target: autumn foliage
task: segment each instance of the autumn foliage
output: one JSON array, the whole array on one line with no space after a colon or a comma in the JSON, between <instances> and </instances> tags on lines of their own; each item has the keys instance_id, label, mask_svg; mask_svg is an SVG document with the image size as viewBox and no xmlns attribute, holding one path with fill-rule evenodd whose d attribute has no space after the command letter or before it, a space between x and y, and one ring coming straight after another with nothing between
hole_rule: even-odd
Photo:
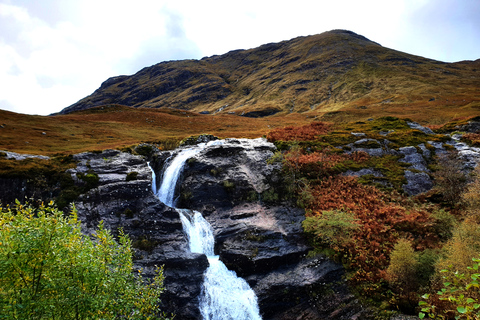
<instances>
[{"instance_id":1,"label":"autumn foliage","mask_svg":"<svg viewBox=\"0 0 480 320\"><path fill-rule=\"evenodd\" d=\"M440 203L428 202L428 195L410 198L402 193L403 173L405 169L395 156L390 154L379 157L373 157L364 152L349 152L348 148L340 148L335 144L328 144L324 138L333 134L329 125L317 123L297 128L288 127L271 131L267 138L283 147L283 162L286 174L290 176L299 202L306 210L306 217L303 226L316 251L324 253L342 263L347 271L347 279L355 288L356 292L370 300L387 302L393 307L409 313L418 312L418 302L422 293L435 291L436 287L430 282L438 276L439 268L444 268L445 261L456 260L454 252L464 253L465 239L455 236L462 232L457 225L463 216L459 211L462 206L473 220L478 219L479 170L473 177L477 180L469 183L463 196L463 175L457 177L457 169L442 157L436 158L436 169L432 175L436 180L436 188L431 192L443 195ZM370 172L381 172L384 177L373 176L367 179L345 175L347 171L357 171L364 168L375 168ZM344 145L349 143L351 136L337 128L339 133L349 137ZM473 254L465 255L470 262ZM453 201L460 204L452 208Z\"/></svg>"},{"instance_id":2,"label":"autumn foliage","mask_svg":"<svg viewBox=\"0 0 480 320\"><path fill-rule=\"evenodd\" d=\"M353 232L351 241L348 245L335 248L338 252L337 256L351 271L350 282L363 286L365 293L374 294L385 279L385 271L389 264L391 252L400 237L411 239L416 250L432 247L438 242L438 237L435 233L435 220L432 216L430 211L424 208L407 208L401 205L399 197L385 194L374 187L360 184L355 177L331 176L312 188L313 201L309 209L308 216L321 216L325 211L338 210L354 213L360 227Z\"/></svg>"}]
</instances>

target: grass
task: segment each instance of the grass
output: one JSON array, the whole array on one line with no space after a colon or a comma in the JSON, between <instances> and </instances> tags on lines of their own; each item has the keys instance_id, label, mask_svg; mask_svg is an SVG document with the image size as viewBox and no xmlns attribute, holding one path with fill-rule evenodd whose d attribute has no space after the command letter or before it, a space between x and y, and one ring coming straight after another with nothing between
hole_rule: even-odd
<instances>
[{"instance_id":1,"label":"grass","mask_svg":"<svg viewBox=\"0 0 480 320\"><path fill-rule=\"evenodd\" d=\"M307 123L312 120L298 113L283 117L254 119L230 115L203 115L187 111L163 109L132 108L120 106L105 106L67 115L45 116L26 115L0 110L0 118L3 126L0 130L0 150L24 153L48 155L63 154L71 154L88 151L125 148L144 142L156 144L161 147L170 146L189 136L207 133L220 137L255 138L260 137L273 128Z\"/></svg>"}]
</instances>

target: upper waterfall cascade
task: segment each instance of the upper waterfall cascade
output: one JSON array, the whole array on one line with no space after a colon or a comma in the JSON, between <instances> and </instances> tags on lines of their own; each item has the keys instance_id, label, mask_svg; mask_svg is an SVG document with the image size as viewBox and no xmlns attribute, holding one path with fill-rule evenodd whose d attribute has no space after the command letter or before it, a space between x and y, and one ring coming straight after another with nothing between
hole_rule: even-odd
<instances>
[{"instance_id":1,"label":"upper waterfall cascade","mask_svg":"<svg viewBox=\"0 0 480 320\"><path fill-rule=\"evenodd\" d=\"M238 277L234 271L228 270L214 253L214 239L212 226L203 218L200 212L187 209L176 208L182 221L184 231L188 238L190 251L207 255L209 266L204 275L204 282L201 294L199 298L200 310L204 320L261 320L256 295L245 280ZM175 208L175 189L185 163L189 158L193 157L204 149L211 145L222 145L225 140L217 140L207 143L203 143L180 151L170 160L164 170L161 186L156 191L155 176L153 180L152 189L159 199L167 205Z\"/></svg>"}]
</instances>

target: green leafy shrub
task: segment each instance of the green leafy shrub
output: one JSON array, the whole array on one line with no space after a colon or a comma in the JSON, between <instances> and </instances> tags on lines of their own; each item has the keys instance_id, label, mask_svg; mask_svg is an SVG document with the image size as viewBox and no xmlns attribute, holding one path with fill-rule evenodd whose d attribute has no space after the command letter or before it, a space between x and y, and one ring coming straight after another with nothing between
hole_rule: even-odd
<instances>
[{"instance_id":1,"label":"green leafy shrub","mask_svg":"<svg viewBox=\"0 0 480 320\"><path fill-rule=\"evenodd\" d=\"M137 146L136 146L134 150L137 154L147 157L150 157L153 153L155 150L154 146L149 144L141 144Z\"/></svg>"},{"instance_id":2,"label":"green leafy shrub","mask_svg":"<svg viewBox=\"0 0 480 320\"><path fill-rule=\"evenodd\" d=\"M222 183L224 188L228 191L230 191L234 189L235 187L235 183L231 181L227 180L224 180Z\"/></svg>"},{"instance_id":3,"label":"green leafy shrub","mask_svg":"<svg viewBox=\"0 0 480 320\"><path fill-rule=\"evenodd\" d=\"M51 203L47 206L41 205L37 208L27 205L23 206L18 201L15 207L0 208L0 313L2 319L149 319L156 317L165 319L158 308L159 296L163 291L163 271L160 267L151 283L145 283L139 271L136 275L133 270L131 243L128 237L121 230L117 242L101 222L93 238L83 235L74 208L70 216L66 217Z\"/></svg>"},{"instance_id":4,"label":"green leafy shrub","mask_svg":"<svg viewBox=\"0 0 480 320\"><path fill-rule=\"evenodd\" d=\"M353 241L352 233L359 228L358 222L353 213L336 210L332 210L330 211L323 211L321 215L319 215L308 217L303 221L302 225L305 231L311 235L313 235L316 240L333 249L337 249L344 246Z\"/></svg>"},{"instance_id":5,"label":"green leafy shrub","mask_svg":"<svg viewBox=\"0 0 480 320\"><path fill-rule=\"evenodd\" d=\"M427 316L436 319L446 319L454 317L457 319L480 319L480 292L479 287L480 274L479 270L480 264L480 259L476 258L472 258L472 265L467 267L470 272L470 277L460 271L455 271L450 267L441 271L445 274L443 277L443 287L436 293L438 300L444 302L448 307L439 308L434 304L431 303L431 294L426 294L421 297L425 300L419 301L419 306L421 306L421 310L419 314L420 320Z\"/></svg>"}]
</instances>

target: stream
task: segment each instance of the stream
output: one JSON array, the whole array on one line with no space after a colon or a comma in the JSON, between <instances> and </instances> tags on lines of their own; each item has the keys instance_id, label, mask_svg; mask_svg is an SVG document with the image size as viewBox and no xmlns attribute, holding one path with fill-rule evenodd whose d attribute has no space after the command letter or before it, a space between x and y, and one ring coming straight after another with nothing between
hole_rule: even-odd
<instances>
[{"instance_id":1,"label":"stream","mask_svg":"<svg viewBox=\"0 0 480 320\"><path fill-rule=\"evenodd\" d=\"M152 187L153 191L164 204L176 209L180 216L183 225L183 229L189 241L190 252L206 254L209 262L209 266L204 275L204 281L199 299L200 310L204 320L261 320L256 295L245 280L238 277L234 271L228 270L214 253L214 239L212 226L203 218L200 212L188 209L175 208L175 189L185 163L189 159L210 145L217 145L222 144L221 139L197 145L179 152L172 158L167 161L167 165L164 171L161 185L157 192L154 175Z\"/></svg>"}]
</instances>

